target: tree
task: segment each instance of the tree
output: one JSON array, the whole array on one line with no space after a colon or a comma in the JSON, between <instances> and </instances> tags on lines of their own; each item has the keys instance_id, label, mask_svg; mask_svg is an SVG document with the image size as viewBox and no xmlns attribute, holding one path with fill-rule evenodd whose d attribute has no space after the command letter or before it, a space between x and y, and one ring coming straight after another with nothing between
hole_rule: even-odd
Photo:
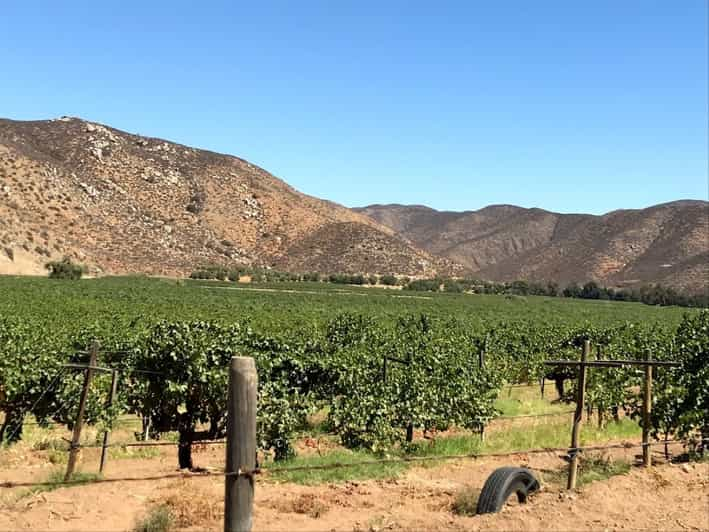
<instances>
[{"instance_id":1,"label":"tree","mask_svg":"<svg viewBox=\"0 0 709 532\"><path fill-rule=\"evenodd\" d=\"M569 298L576 298L580 297L581 292L581 288L576 283L572 283L566 287L563 291L563 296Z\"/></svg>"},{"instance_id":2,"label":"tree","mask_svg":"<svg viewBox=\"0 0 709 532\"><path fill-rule=\"evenodd\" d=\"M579 297L586 299L601 299L601 289L598 284L594 281L588 281L583 287L580 292Z\"/></svg>"},{"instance_id":3,"label":"tree","mask_svg":"<svg viewBox=\"0 0 709 532\"><path fill-rule=\"evenodd\" d=\"M391 275L384 275L380 277L380 281L382 285L389 286L394 286L397 284L397 280L395 276Z\"/></svg>"},{"instance_id":4,"label":"tree","mask_svg":"<svg viewBox=\"0 0 709 532\"><path fill-rule=\"evenodd\" d=\"M49 278L56 279L61 279L78 280L87 270L85 266L73 263L70 258L66 257L60 261L52 261L45 264L45 268L49 271Z\"/></svg>"}]
</instances>

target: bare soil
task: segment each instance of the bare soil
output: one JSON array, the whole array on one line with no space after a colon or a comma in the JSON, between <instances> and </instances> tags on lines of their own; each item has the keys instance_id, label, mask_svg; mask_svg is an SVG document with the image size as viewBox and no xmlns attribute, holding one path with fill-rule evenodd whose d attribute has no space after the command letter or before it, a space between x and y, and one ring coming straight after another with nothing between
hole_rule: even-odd
<instances>
[{"instance_id":1,"label":"bare soil","mask_svg":"<svg viewBox=\"0 0 709 532\"><path fill-rule=\"evenodd\" d=\"M410 469L398 479L364 481L306 486L277 482L266 474L257 479L254 530L286 531L483 530L709 530L709 464L705 462L682 465L662 464L649 470L633 467L629 473L589 484L570 494L563 490L554 471L565 466L557 455L547 454L460 461ZM29 495L20 488L1 489L0 530L128 530L155 505L167 504L176 516L176 527L186 530L220 530L222 526L224 480L220 477L104 483L66 488ZM469 517L456 515L451 509L456 494L465 487L480 490L486 478L494 469L506 465L532 467L542 480L544 488L525 505L511 504L500 513ZM134 477L176 473L174 449L164 449L158 457L138 459L114 459L108 463L105 478ZM36 451L4 459L0 473L0 480L30 481L44 479L52 467ZM223 468L224 447L209 446L197 451L195 459L199 466ZM82 458L82 469L95 472L97 455L88 449ZM633 450L615 450L612 458L633 460Z\"/></svg>"}]
</instances>

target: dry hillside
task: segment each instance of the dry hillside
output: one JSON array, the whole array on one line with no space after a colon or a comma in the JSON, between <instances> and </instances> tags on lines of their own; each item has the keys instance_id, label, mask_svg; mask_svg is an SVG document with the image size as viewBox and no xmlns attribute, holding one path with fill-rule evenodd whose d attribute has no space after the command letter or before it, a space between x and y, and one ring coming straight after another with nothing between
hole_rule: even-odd
<instances>
[{"instance_id":1,"label":"dry hillside","mask_svg":"<svg viewBox=\"0 0 709 532\"><path fill-rule=\"evenodd\" d=\"M68 256L90 265L95 272L181 275L203 263L243 263L281 267L285 269L423 275L446 271L450 264L416 249L384 227L362 215L335 204L304 195L262 169L242 159L128 133L76 118L65 117L55 120L23 122L0 119L0 273L42 273L45 261Z\"/></svg>"},{"instance_id":2,"label":"dry hillside","mask_svg":"<svg viewBox=\"0 0 709 532\"><path fill-rule=\"evenodd\" d=\"M678 201L639 210L619 210L600 216L577 214L559 214L538 209L528 209L505 205L490 206L477 211L457 212L440 212L423 206L375 205L356 210L387 226L419 247L433 254L451 259L471 269L478 277L494 280L550 280L564 283L595 280L607 285L621 286L639 283L657 282L692 291L705 290L709 281L709 203L702 201Z\"/></svg>"}]
</instances>

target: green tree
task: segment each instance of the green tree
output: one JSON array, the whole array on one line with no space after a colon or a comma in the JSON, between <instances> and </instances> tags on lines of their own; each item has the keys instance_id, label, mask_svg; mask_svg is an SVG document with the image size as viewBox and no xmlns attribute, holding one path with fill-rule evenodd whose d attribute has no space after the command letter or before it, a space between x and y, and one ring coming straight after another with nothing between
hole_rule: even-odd
<instances>
[{"instance_id":1,"label":"green tree","mask_svg":"<svg viewBox=\"0 0 709 532\"><path fill-rule=\"evenodd\" d=\"M52 261L45 264L45 268L49 271L49 278L56 279L63 279L76 280L80 279L87 270L85 266L73 263L68 257L66 257L60 261Z\"/></svg>"}]
</instances>

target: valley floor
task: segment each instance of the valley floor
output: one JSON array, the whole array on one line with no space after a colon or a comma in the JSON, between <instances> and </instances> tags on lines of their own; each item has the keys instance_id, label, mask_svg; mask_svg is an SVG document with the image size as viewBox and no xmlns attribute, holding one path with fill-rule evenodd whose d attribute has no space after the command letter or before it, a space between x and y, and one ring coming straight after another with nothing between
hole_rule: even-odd
<instances>
[{"instance_id":1,"label":"valley floor","mask_svg":"<svg viewBox=\"0 0 709 532\"><path fill-rule=\"evenodd\" d=\"M510 505L500 513L469 517L456 515L451 509L456 493L463 487L480 488L487 476L497 467L514 464L531 467L544 479L550 465L560 463L555 457L521 455L516 459L494 459L455 463L433 468L416 467L397 479L354 481L308 486L262 480L257 483L254 531L298 531L469 530L707 530L709 526L709 464L661 465L648 471L634 467L629 473L587 484L573 494L566 493L558 483L550 482L525 505ZM199 479L109 483L65 488L24 497L11 504L6 502L0 517L0 530L104 530L109 531L128 530L155 505L167 503L176 513L180 530L221 530L224 481L218 476ZM124 460L111 464L105 478L173 472L171 457L158 460ZM203 463L221 460L222 449L209 451L200 457Z\"/></svg>"}]
</instances>

